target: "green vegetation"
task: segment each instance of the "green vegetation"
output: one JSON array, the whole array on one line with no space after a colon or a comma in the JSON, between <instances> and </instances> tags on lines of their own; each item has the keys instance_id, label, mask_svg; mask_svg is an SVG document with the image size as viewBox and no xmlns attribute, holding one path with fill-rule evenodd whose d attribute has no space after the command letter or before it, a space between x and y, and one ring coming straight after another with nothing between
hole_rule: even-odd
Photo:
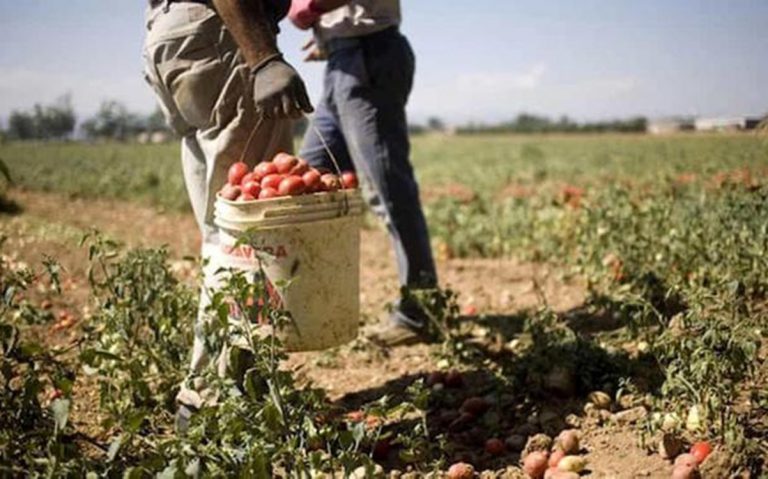
<instances>
[{"instance_id":1,"label":"green vegetation","mask_svg":"<svg viewBox=\"0 0 768 479\"><path fill-rule=\"evenodd\" d=\"M683 136L668 138L637 136L491 136L427 136L413 137L413 159L422 187L428 192L434 186L460 184L481 192L496 193L510 185L531 187L536 193L556 182L565 182L578 185L615 182L626 178L651 181L659 177L672 177L685 172L709 174L746 166L755 169L768 168L766 139L750 135L728 136ZM180 166L178 142L163 145L48 143L11 143L0 146L0 156L6 160L17 184L23 187L87 197L105 197L134 200L170 209L185 210L188 204Z\"/></svg>"},{"instance_id":2,"label":"green vegetation","mask_svg":"<svg viewBox=\"0 0 768 479\"><path fill-rule=\"evenodd\" d=\"M745 135L654 138L635 136L545 137L419 137L414 140L414 158L428 206L427 213L438 255L450 257L521 257L559 265L566 273L586 280L588 300L579 310L557 315L544 306L498 324L491 318L478 318L491 339L480 345L467 339L476 323L457 321L454 295L447 291L415 298L425 303L443 344L432 349L451 365L492 376L479 393L496 399L484 425L490 434L507 434L511 425L500 413L519 407L515 420L524 421L554 395L581 398L598 389L631 406L642 406L651 411L638 427L639 436L650 442L663 431L689 442L708 440L730 453L726 470L759 475L765 471L768 404L765 352L768 326L768 145L762 137ZM2 312L3 380L0 396L0 443L16 447L26 439L6 425L22 420L38 433L23 464L52 476L96 471L108 474L132 467L136 477L166 471L168 477L183 470L213 475L267 476L274 472L347 471L371 466L380 437L392 437L401 462L421 472L444 468L456 450L443 413L459 404L457 393L425 392L419 380L398 403L388 398L362 406L372 424L340 417L319 391L301 388L278 366L282 357L278 344L250 336L250 349L263 352L239 383L207 377L222 393L220 406L203 409L185 438L169 437L171 400L190 338L181 321L195 309L194 294L171 275L165 251L123 252L96 238L91 244L93 303L97 312L89 320L74 368L62 363L61 351L44 353L39 346L18 341L20 329L45 319L17 295L39 280L39 275L1 264L4 304ZM85 196L127 199L172 209L187 208L176 146L10 144L0 149L16 182L25 187ZM77 434L67 423L74 372L85 366L98 385L101 410L110 440L101 462L82 459L70 446ZM285 314L250 298L266 297L261 284L237 276L214 301L211 337L216 349L224 345L231 334L228 301L235 301L245 329L249 310L280 324ZM63 395L46 408L39 396L55 387ZM607 318L612 326L600 331L598 322Z\"/></svg>"}]
</instances>

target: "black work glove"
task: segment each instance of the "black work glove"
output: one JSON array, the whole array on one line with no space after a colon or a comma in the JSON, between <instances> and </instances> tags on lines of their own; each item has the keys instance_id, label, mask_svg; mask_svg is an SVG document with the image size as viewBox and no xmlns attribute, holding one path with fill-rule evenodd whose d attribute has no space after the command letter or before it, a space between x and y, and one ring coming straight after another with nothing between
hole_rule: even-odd
<instances>
[{"instance_id":1,"label":"black work glove","mask_svg":"<svg viewBox=\"0 0 768 479\"><path fill-rule=\"evenodd\" d=\"M266 118L280 119L285 118L299 118L305 113L310 113L314 110L309 100L304 83L293 67L283 60L282 55L275 55L252 69L255 105L257 112Z\"/></svg>"}]
</instances>

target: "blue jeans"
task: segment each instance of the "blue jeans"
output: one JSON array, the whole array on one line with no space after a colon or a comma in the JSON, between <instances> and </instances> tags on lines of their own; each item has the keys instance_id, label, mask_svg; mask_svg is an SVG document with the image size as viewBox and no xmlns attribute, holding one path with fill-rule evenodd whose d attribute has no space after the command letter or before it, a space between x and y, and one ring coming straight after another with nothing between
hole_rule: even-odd
<instances>
[{"instance_id":1,"label":"blue jeans","mask_svg":"<svg viewBox=\"0 0 768 479\"><path fill-rule=\"evenodd\" d=\"M405 108L412 87L415 62L412 50L406 38L395 27L362 37L332 40L326 45L329 53L323 95L306 135L300 155L315 167L333 168L331 160L315 130L319 130L343 170L354 170L362 181L366 197L373 211L385 222L394 247L401 285L413 288L434 287L438 282L426 223L419 198L419 190L409 158L410 149ZM421 326L421 321L404 311L405 315L395 313L393 319L411 326Z\"/></svg>"}]
</instances>

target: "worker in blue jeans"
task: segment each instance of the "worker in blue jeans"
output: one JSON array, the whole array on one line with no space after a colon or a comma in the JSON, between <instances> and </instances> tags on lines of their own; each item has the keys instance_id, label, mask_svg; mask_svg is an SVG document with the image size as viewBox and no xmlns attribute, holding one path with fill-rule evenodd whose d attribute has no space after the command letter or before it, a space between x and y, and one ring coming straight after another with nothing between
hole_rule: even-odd
<instances>
[{"instance_id":1,"label":"worker in blue jeans","mask_svg":"<svg viewBox=\"0 0 768 479\"><path fill-rule=\"evenodd\" d=\"M413 289L436 287L437 278L427 227L420 201L418 187L409 157L410 151L405 107L412 88L415 63L414 54L407 40L399 31L401 17L399 0L293 0L289 17L298 28L314 30L314 37L305 48L309 50L308 61L327 59L324 90L299 155L316 167L333 168L325 143L332 152L342 170L353 168L361 179L371 208L386 223L395 251L401 286ZM389 322L369 336L373 341L389 346L418 342L424 338L426 317L417 304L406 297L397 301Z\"/></svg>"}]
</instances>

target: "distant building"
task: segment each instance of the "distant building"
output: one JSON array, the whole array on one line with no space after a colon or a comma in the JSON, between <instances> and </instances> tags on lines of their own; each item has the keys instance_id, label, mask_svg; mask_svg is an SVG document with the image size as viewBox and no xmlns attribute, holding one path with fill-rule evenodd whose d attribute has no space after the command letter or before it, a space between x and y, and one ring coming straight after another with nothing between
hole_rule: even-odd
<instances>
[{"instance_id":1,"label":"distant building","mask_svg":"<svg viewBox=\"0 0 768 479\"><path fill-rule=\"evenodd\" d=\"M684 118L664 118L649 121L647 125L647 132L650 134L660 135L665 134L670 134L685 131L690 131L694 129L694 122L692 119Z\"/></svg>"},{"instance_id":2,"label":"distant building","mask_svg":"<svg viewBox=\"0 0 768 479\"><path fill-rule=\"evenodd\" d=\"M151 134L150 139L151 144L160 144L169 142L172 139L170 134L165 131L156 131Z\"/></svg>"},{"instance_id":3,"label":"distant building","mask_svg":"<svg viewBox=\"0 0 768 479\"><path fill-rule=\"evenodd\" d=\"M760 124L761 119L757 117L735 116L737 117L724 117L700 118L695 121L695 127L696 131L708 132L717 131L734 131L753 130Z\"/></svg>"}]
</instances>

